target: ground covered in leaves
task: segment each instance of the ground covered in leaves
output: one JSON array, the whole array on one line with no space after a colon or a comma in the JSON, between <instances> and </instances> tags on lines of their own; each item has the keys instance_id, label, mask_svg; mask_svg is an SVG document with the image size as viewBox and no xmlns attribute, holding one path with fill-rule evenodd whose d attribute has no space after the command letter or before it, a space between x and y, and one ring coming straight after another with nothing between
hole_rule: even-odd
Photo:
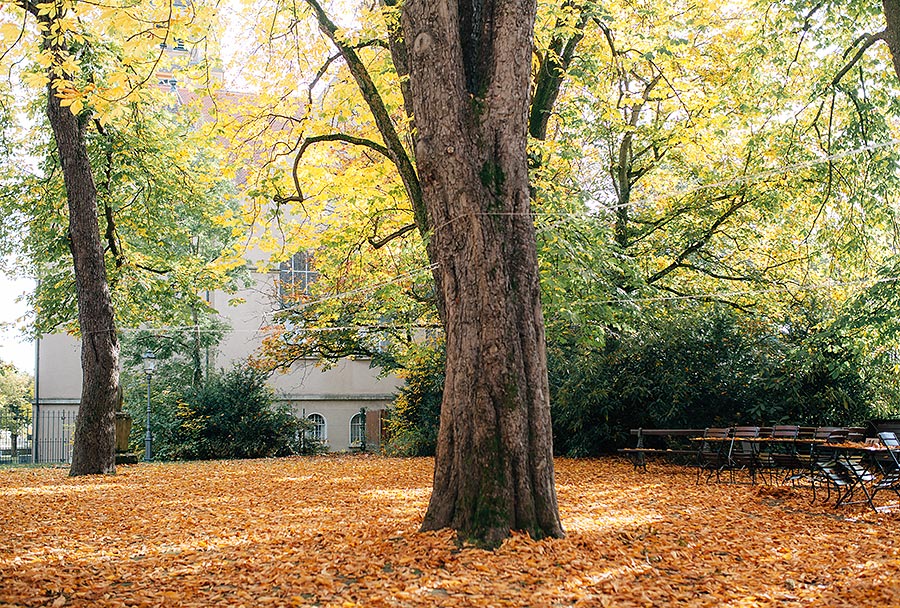
<instances>
[{"instance_id":1,"label":"ground covered in leaves","mask_svg":"<svg viewBox=\"0 0 900 608\"><path fill-rule=\"evenodd\" d=\"M692 470L651 464L648 473L635 473L629 464L616 460L558 460L557 481L566 539L538 541L515 535L494 552L455 546L453 534L417 532L430 493L431 460L333 456L268 460L122 466L116 476L69 479L64 469L0 469L0 606L673 606L883 606L900 604L900 514L876 514L854 506L810 505L808 490L696 483Z\"/></svg>"}]
</instances>

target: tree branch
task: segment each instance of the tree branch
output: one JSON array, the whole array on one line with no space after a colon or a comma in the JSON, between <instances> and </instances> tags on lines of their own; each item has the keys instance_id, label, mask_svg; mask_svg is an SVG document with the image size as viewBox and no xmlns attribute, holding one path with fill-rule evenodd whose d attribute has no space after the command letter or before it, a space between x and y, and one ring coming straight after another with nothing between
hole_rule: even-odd
<instances>
[{"instance_id":1,"label":"tree branch","mask_svg":"<svg viewBox=\"0 0 900 608\"><path fill-rule=\"evenodd\" d=\"M338 54L329 56L325 63L320 67L315 76L308 86L308 97L309 103L311 106L313 102L312 97L312 90L318 82L324 75L333 62L342 56Z\"/></svg>"},{"instance_id":2,"label":"tree branch","mask_svg":"<svg viewBox=\"0 0 900 608\"><path fill-rule=\"evenodd\" d=\"M365 48L375 47L384 49L388 49L389 47L388 43L378 39L370 39L372 40L361 41L351 47L357 50Z\"/></svg>"},{"instance_id":3,"label":"tree branch","mask_svg":"<svg viewBox=\"0 0 900 608\"><path fill-rule=\"evenodd\" d=\"M369 237L368 241L375 250L379 249L393 240L401 237L417 227L414 223L405 226L386 236L379 240L374 237Z\"/></svg>"},{"instance_id":4,"label":"tree branch","mask_svg":"<svg viewBox=\"0 0 900 608\"><path fill-rule=\"evenodd\" d=\"M388 151L388 156L396 166L408 195L419 232L424 238L428 231L428 221L422 193L417 174L410 158L400 140L383 100L365 66L354 49L343 42L338 35L338 28L326 13L317 0L305 0L314 13L320 29L331 41L341 54L356 82L362 96L371 111L377 127L385 143L385 147Z\"/></svg>"},{"instance_id":5,"label":"tree branch","mask_svg":"<svg viewBox=\"0 0 900 608\"><path fill-rule=\"evenodd\" d=\"M28 13L36 16L36 12L32 13L30 9L25 6L26 4L31 5L31 2L22 2L24 10L22 23L16 40L6 48L0 56L0 61L1 63L6 56L23 38L25 31ZM9 70L12 70L11 66Z\"/></svg>"},{"instance_id":6,"label":"tree branch","mask_svg":"<svg viewBox=\"0 0 900 608\"><path fill-rule=\"evenodd\" d=\"M108 248L113 257L116 269L121 268L124 264L124 256L119 246L114 211L109 202L112 192L113 150L108 133L100 120L94 119L94 125L98 132L108 143L105 156L106 166L104 182L102 186L106 193L103 203L103 207L106 224L104 236L107 242ZM111 282L114 287L116 277Z\"/></svg>"},{"instance_id":7,"label":"tree branch","mask_svg":"<svg viewBox=\"0 0 900 608\"><path fill-rule=\"evenodd\" d=\"M410 114L413 106L412 101L409 78L410 71L407 45L402 33L400 21L400 0L382 0L384 5L392 10L384 15L387 24L388 42L394 67L400 83L401 94L404 101L404 106L407 115L410 120L410 129L413 139L411 149L415 148L415 131L414 117Z\"/></svg>"},{"instance_id":8,"label":"tree branch","mask_svg":"<svg viewBox=\"0 0 900 608\"><path fill-rule=\"evenodd\" d=\"M853 48L862 43L858 50L850 60L835 76L831 82L832 87L837 86L841 80L859 61L868 49L876 42L880 40L886 40L886 29L876 33L863 35L856 39L844 53L845 58Z\"/></svg>"},{"instance_id":9,"label":"tree branch","mask_svg":"<svg viewBox=\"0 0 900 608\"><path fill-rule=\"evenodd\" d=\"M678 254L672 262L666 267L655 273L646 279L647 284L653 284L684 265L684 261L691 255L699 250L707 244L718 231L721 226L733 215L741 208L748 204L748 200L744 191L737 200L717 218L709 228L699 237Z\"/></svg>"},{"instance_id":10,"label":"tree branch","mask_svg":"<svg viewBox=\"0 0 900 608\"><path fill-rule=\"evenodd\" d=\"M135 264L135 267L156 274L160 275L164 275L168 274L173 271L170 269L158 269L140 264Z\"/></svg>"},{"instance_id":11,"label":"tree branch","mask_svg":"<svg viewBox=\"0 0 900 608\"><path fill-rule=\"evenodd\" d=\"M732 301L722 298L710 295L696 295L684 292L681 292L673 288L665 286L658 286L659 289L666 291L680 298L685 299L690 298L701 301L724 304L746 313L752 312L749 308Z\"/></svg>"},{"instance_id":12,"label":"tree branch","mask_svg":"<svg viewBox=\"0 0 900 608\"><path fill-rule=\"evenodd\" d=\"M738 276L725 274L721 274L709 269L706 269L696 265L688 263L682 263L681 268L692 271L717 279L733 282L746 282L753 281L754 277L744 276Z\"/></svg>"},{"instance_id":13,"label":"tree branch","mask_svg":"<svg viewBox=\"0 0 900 608\"><path fill-rule=\"evenodd\" d=\"M37 5L38 3L34 2L31 0L15 0L15 4L36 18L40 17L39 16L39 9Z\"/></svg>"},{"instance_id":14,"label":"tree branch","mask_svg":"<svg viewBox=\"0 0 900 608\"><path fill-rule=\"evenodd\" d=\"M890 51L892 62L896 76L900 79L900 1L896 0L882 0L882 8L886 24L885 35L884 39L888 46Z\"/></svg>"},{"instance_id":15,"label":"tree branch","mask_svg":"<svg viewBox=\"0 0 900 608\"><path fill-rule=\"evenodd\" d=\"M572 8L579 12L573 35L566 37L557 34L553 37L541 63L535 79L533 96L528 125L530 137L540 140L546 139L549 118L558 97L565 75L571 64L577 46L585 35L584 29L587 22L590 2L582 2L576 5L572 0L567 0L562 8ZM566 24L561 18L557 18L554 28L562 31Z\"/></svg>"},{"instance_id":16,"label":"tree branch","mask_svg":"<svg viewBox=\"0 0 900 608\"><path fill-rule=\"evenodd\" d=\"M298 196L284 197L279 195L273 196L273 201L280 204L288 202L297 202L302 204L304 199L299 181L298 171L300 160L309 146L316 143L328 141L338 141L368 148L373 150L384 156L393 162L393 158L386 147L371 140L340 133L334 133L308 137L302 140L302 143L298 149L292 167L292 179Z\"/></svg>"},{"instance_id":17,"label":"tree branch","mask_svg":"<svg viewBox=\"0 0 900 608\"><path fill-rule=\"evenodd\" d=\"M372 149L385 157L389 160L393 160L390 151L384 146L372 140L340 133L335 133L308 137L304 140L298 151L298 156L302 156L310 145L321 142L330 141L337 141L347 143Z\"/></svg>"}]
</instances>

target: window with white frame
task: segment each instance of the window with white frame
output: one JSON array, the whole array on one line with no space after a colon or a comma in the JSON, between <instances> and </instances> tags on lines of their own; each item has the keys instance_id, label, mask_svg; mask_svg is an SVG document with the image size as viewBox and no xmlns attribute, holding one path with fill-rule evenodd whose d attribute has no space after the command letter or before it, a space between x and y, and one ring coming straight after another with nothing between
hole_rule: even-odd
<instances>
[{"instance_id":1,"label":"window with white frame","mask_svg":"<svg viewBox=\"0 0 900 608\"><path fill-rule=\"evenodd\" d=\"M278 268L279 276L279 297L282 307L288 307L296 303L302 295L308 294L310 285L316 280L317 274L312 268L312 253L305 251L295 253L290 259L280 263Z\"/></svg>"},{"instance_id":2,"label":"window with white frame","mask_svg":"<svg viewBox=\"0 0 900 608\"><path fill-rule=\"evenodd\" d=\"M312 413L307 416L307 419L312 423L312 427L307 432L307 438L311 440L324 442L327 438L327 433L326 420L324 416L318 413Z\"/></svg>"},{"instance_id":3,"label":"window with white frame","mask_svg":"<svg viewBox=\"0 0 900 608\"><path fill-rule=\"evenodd\" d=\"M351 445L362 445L365 441L365 413L359 412L352 417L350 421L350 441Z\"/></svg>"}]
</instances>

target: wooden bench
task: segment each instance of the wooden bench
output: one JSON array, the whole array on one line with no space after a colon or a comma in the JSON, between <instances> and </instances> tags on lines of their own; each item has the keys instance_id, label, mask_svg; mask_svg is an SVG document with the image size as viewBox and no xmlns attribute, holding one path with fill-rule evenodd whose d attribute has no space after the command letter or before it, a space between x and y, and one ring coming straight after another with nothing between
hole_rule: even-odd
<instances>
[{"instance_id":1,"label":"wooden bench","mask_svg":"<svg viewBox=\"0 0 900 608\"><path fill-rule=\"evenodd\" d=\"M630 459L636 471L639 468L646 471L646 456L658 456L670 460L682 459L695 456L697 452L696 448L687 447L683 448L666 448L647 447L644 442L645 437L657 437L666 439L699 437L704 434L705 429L637 429L631 429L630 433L637 438L635 448L622 448L617 451Z\"/></svg>"}]
</instances>

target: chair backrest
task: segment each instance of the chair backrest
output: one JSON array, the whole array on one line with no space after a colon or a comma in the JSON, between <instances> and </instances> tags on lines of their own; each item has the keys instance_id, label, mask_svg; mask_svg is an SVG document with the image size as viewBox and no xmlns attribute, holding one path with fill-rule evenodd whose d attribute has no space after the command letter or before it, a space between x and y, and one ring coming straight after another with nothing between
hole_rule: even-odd
<instances>
[{"instance_id":1,"label":"chair backrest","mask_svg":"<svg viewBox=\"0 0 900 608\"><path fill-rule=\"evenodd\" d=\"M705 438L711 438L720 439L729 437L730 429L726 428L710 427L705 430L704 435Z\"/></svg>"},{"instance_id":2,"label":"chair backrest","mask_svg":"<svg viewBox=\"0 0 900 608\"><path fill-rule=\"evenodd\" d=\"M849 427L848 432L847 441L854 442L863 442L865 438L865 427Z\"/></svg>"},{"instance_id":3,"label":"chair backrest","mask_svg":"<svg viewBox=\"0 0 900 608\"><path fill-rule=\"evenodd\" d=\"M760 432L760 427L739 426L734 428L733 436L736 438L754 438L759 436Z\"/></svg>"},{"instance_id":4,"label":"chair backrest","mask_svg":"<svg viewBox=\"0 0 900 608\"><path fill-rule=\"evenodd\" d=\"M777 425L773 427L772 438L784 438L793 439L799 437L800 427L796 425Z\"/></svg>"},{"instance_id":5,"label":"chair backrest","mask_svg":"<svg viewBox=\"0 0 900 608\"><path fill-rule=\"evenodd\" d=\"M896 448L900 447L900 440L898 440L897 434L894 432L884 431L886 432L879 432L878 435L879 438L884 445L889 448Z\"/></svg>"},{"instance_id":6,"label":"chair backrest","mask_svg":"<svg viewBox=\"0 0 900 608\"><path fill-rule=\"evenodd\" d=\"M890 431L879 431L878 437L884 446L888 448L886 457L880 457L878 461L881 468L888 479L900 476L900 459L898 459L898 448L900 448L900 442L896 432Z\"/></svg>"},{"instance_id":7,"label":"chair backrest","mask_svg":"<svg viewBox=\"0 0 900 608\"><path fill-rule=\"evenodd\" d=\"M807 427L801 426L799 428L799 432L797 437L800 439L811 439L815 438L816 431L816 427Z\"/></svg>"},{"instance_id":8,"label":"chair backrest","mask_svg":"<svg viewBox=\"0 0 900 608\"><path fill-rule=\"evenodd\" d=\"M843 430L847 430L840 427L826 426L824 427L816 427L814 435L814 439L821 440L828 440L831 434L836 431Z\"/></svg>"},{"instance_id":9,"label":"chair backrest","mask_svg":"<svg viewBox=\"0 0 900 608\"><path fill-rule=\"evenodd\" d=\"M704 439L719 440L717 441L702 441L698 453L698 458L701 464L721 463L729 443L726 439L730 436L730 429L726 428L710 427L705 430L703 435Z\"/></svg>"},{"instance_id":10,"label":"chair backrest","mask_svg":"<svg viewBox=\"0 0 900 608\"><path fill-rule=\"evenodd\" d=\"M840 428L835 430L834 430L828 435L827 440L828 443L842 443L848 440L849 431L845 428Z\"/></svg>"}]
</instances>

